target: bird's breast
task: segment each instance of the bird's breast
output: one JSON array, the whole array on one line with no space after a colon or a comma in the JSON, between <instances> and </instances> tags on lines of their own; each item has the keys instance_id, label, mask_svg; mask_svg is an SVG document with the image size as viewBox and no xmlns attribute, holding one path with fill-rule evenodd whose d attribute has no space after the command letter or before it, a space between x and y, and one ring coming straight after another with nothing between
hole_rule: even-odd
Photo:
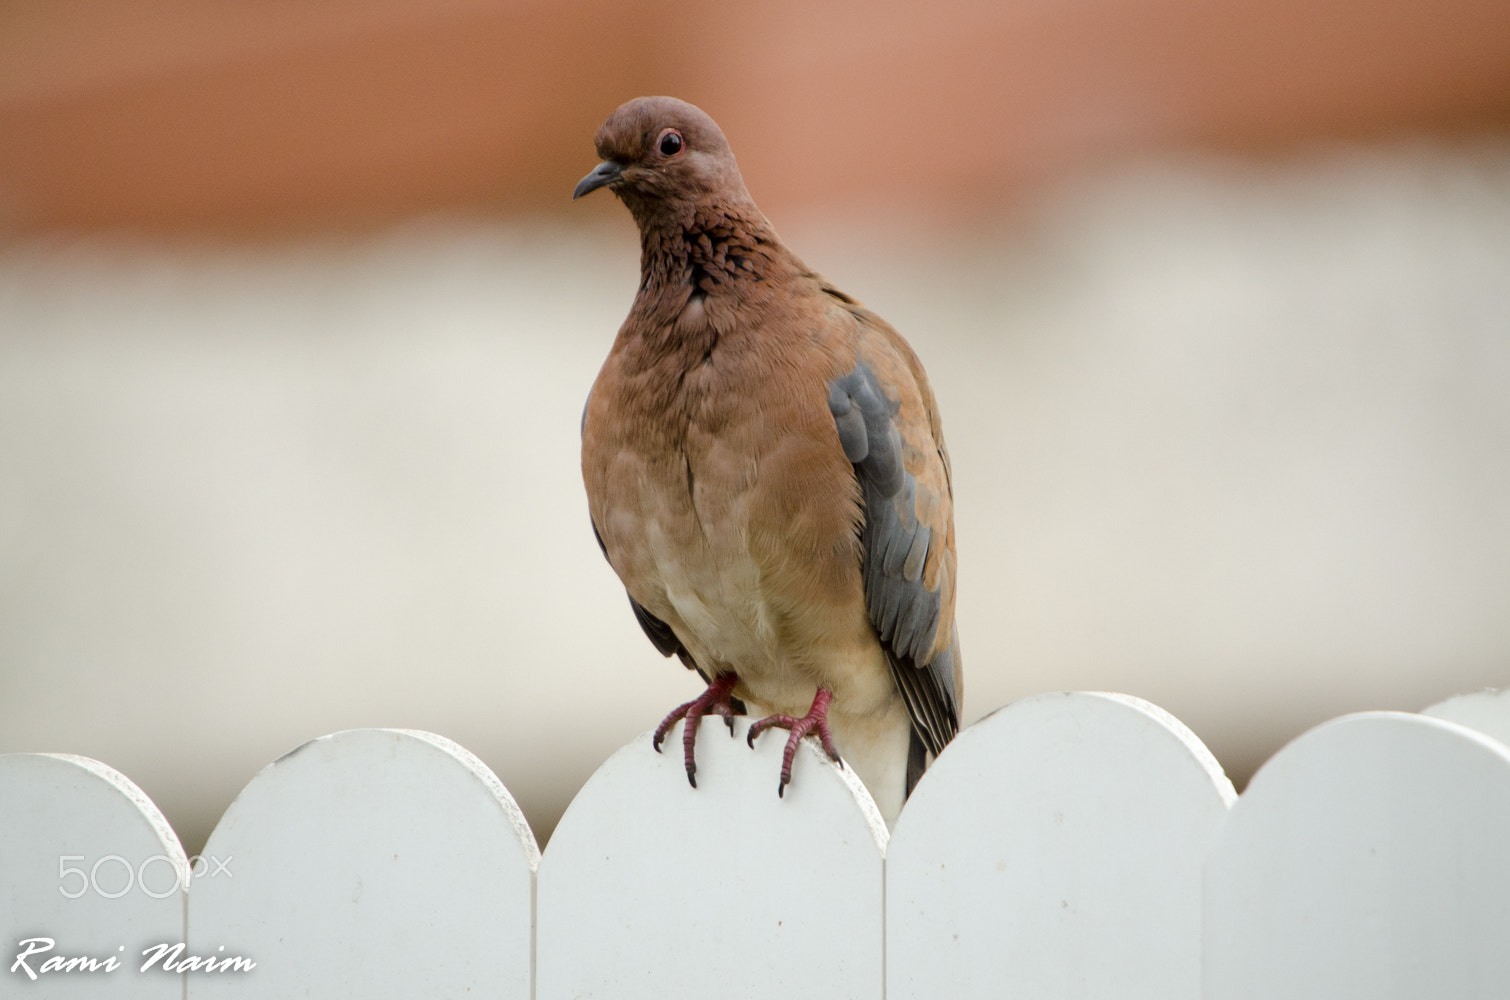
<instances>
[{"instance_id":1,"label":"bird's breast","mask_svg":"<svg viewBox=\"0 0 1510 1000\"><path fill-rule=\"evenodd\" d=\"M584 426L584 469L594 521L599 525L611 561L635 600L671 625L700 662L729 664L744 673L793 669L824 632L849 636L863 630L864 618L855 527L859 510L853 474L838 442L821 377L808 387L732 336L705 339L690 355L639 368L610 360L594 393Z\"/></svg>"}]
</instances>

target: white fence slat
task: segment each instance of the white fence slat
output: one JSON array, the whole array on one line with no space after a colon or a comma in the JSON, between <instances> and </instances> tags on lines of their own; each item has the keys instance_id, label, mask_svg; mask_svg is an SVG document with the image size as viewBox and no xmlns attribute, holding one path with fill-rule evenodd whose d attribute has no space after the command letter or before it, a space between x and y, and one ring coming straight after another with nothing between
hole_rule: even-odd
<instances>
[{"instance_id":1,"label":"white fence slat","mask_svg":"<svg viewBox=\"0 0 1510 1000\"><path fill-rule=\"evenodd\" d=\"M65 1000L72 998L128 997L137 1000L183 998L182 978L156 970L140 971L145 948L184 940L184 894L181 887L186 861L180 844L159 810L129 779L98 761L67 754L0 754L0 957L0 995ZM42 972L47 959L55 957L113 959L117 967L111 970ZM22 946L23 939L50 938L55 944L16 963L22 952L45 947L41 942Z\"/></svg>"},{"instance_id":2,"label":"white fence slat","mask_svg":"<svg viewBox=\"0 0 1510 1000\"><path fill-rule=\"evenodd\" d=\"M1258 772L1233 810L1206 868L1205 979L1208 1000L1278 997L1323 1000L1437 997L1488 1000L1510 994L1510 748L1452 722L1407 713L1371 712L1338 718L1311 730L1285 747Z\"/></svg>"},{"instance_id":3,"label":"white fence slat","mask_svg":"<svg viewBox=\"0 0 1510 1000\"><path fill-rule=\"evenodd\" d=\"M458 997L527 1000L531 994L531 908L537 845L514 800L486 765L450 740L418 731L367 729L342 732L306 743L264 769L246 786L211 835L204 854L228 862L231 877L197 879L191 888L188 919L189 949L193 955L241 954L257 964L248 974L191 974L188 995L195 1000L224 997Z\"/></svg>"},{"instance_id":4,"label":"white fence slat","mask_svg":"<svg viewBox=\"0 0 1510 1000\"><path fill-rule=\"evenodd\" d=\"M1059 693L1026 698L992 714L962 732L925 774L897 821L886 861L887 998L939 997L1192 998L1199 997L1201 865L1235 795L1213 757L1188 729L1158 707L1129 696L1095 693Z\"/></svg>"},{"instance_id":5,"label":"white fence slat","mask_svg":"<svg viewBox=\"0 0 1510 1000\"><path fill-rule=\"evenodd\" d=\"M1488 690L1456 696L1437 703L1422 710L1421 714L1465 725L1510 746L1510 689L1498 690Z\"/></svg>"},{"instance_id":6,"label":"white fence slat","mask_svg":"<svg viewBox=\"0 0 1510 1000\"><path fill-rule=\"evenodd\" d=\"M882 995L882 862L887 832L875 805L851 772L832 763L808 740L804 740L784 799L776 795L783 730L763 735L752 752L744 743L749 720L738 719L735 739L718 718L708 718L699 728L697 789L690 788L682 765L680 724L673 728L661 755L652 750L648 733L620 750L595 773L571 804L551 838L539 870L537 921L537 997L541 1000L769 995L791 1000L805 998L878 1000Z\"/></svg>"}]
</instances>

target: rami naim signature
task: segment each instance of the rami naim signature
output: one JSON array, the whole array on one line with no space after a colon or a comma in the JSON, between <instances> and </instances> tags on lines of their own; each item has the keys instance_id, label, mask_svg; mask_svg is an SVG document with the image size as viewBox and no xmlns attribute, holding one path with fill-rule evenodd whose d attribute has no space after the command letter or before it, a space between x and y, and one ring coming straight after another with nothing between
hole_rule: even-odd
<instances>
[{"instance_id":1,"label":"rami naim signature","mask_svg":"<svg viewBox=\"0 0 1510 1000\"><path fill-rule=\"evenodd\" d=\"M50 955L56 944L54 938L34 937L19 940L20 950L10 968L10 972L23 972L33 981L48 973L111 973L122 967L122 961L115 955L101 957ZM167 973L208 972L246 972L256 967L256 962L241 956L215 954L208 956L185 955L186 945L182 942L175 944L163 943L147 947L141 953L144 960L138 971L146 972L155 968ZM116 950L124 952L124 944ZM223 944L218 950L224 952Z\"/></svg>"}]
</instances>

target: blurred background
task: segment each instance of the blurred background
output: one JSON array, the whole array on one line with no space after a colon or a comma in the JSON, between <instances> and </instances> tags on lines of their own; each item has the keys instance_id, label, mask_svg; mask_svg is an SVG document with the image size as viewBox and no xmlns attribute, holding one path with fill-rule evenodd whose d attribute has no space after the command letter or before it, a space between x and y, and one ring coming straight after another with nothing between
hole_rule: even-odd
<instances>
[{"instance_id":1,"label":"blurred background","mask_svg":"<svg viewBox=\"0 0 1510 1000\"><path fill-rule=\"evenodd\" d=\"M967 719L1045 689L1113 689L1152 699L1194 728L1240 785L1281 744L1317 722L1354 709L1408 709L1510 679L1510 7L1506 0L1167 0L866 4L829 0L746 5L510 0L11 1L0 5L0 751L63 751L93 756L127 773L162 807L193 854L245 781L294 744L345 727L432 729L476 751L517 796L542 840L594 767L701 685L649 647L591 537L576 458L580 406L637 284L637 241L627 213L607 194L570 203L601 119L630 96L666 92L697 102L725 127L753 194L797 253L903 330L927 363L943 409L955 470Z\"/></svg>"}]
</instances>

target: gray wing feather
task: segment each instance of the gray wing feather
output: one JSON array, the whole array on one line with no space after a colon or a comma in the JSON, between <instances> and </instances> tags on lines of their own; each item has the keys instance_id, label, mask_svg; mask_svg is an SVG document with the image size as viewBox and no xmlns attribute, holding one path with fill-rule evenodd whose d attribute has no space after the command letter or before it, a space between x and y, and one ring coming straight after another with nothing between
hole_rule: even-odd
<instances>
[{"instance_id":1,"label":"gray wing feather","mask_svg":"<svg viewBox=\"0 0 1510 1000\"><path fill-rule=\"evenodd\" d=\"M928 662L919 662L935 642L942 612L942 591L928 591L920 578L929 548L936 540L930 527L916 518L916 479L904 469L901 437L893 419L898 407L886 397L871 369L862 361L849 373L834 380L829 387L829 405L844 454L854 466L862 491L864 518L862 530L863 570L867 607L912 720L915 735L934 756L958 732L958 709L953 667L959 639L951 624L951 643Z\"/></svg>"}]
</instances>

